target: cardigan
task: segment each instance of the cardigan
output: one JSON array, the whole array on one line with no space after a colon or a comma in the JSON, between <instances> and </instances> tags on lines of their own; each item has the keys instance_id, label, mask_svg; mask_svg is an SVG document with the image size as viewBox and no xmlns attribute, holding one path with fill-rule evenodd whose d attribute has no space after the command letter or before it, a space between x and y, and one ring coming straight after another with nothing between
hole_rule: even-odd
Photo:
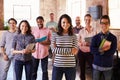
<instances>
[{"instance_id":1,"label":"cardigan","mask_svg":"<svg viewBox=\"0 0 120 80\"><path fill-rule=\"evenodd\" d=\"M101 52L99 50L99 46L102 40L101 37L105 35L103 33L99 33L95 35L92 39L92 40L90 48L91 52L94 56L93 64L98 66L108 68L108 67L112 67L113 63L113 56L116 50L117 46L117 39L115 35L113 35L110 31L109 34L107 36L106 40L110 41L111 42L111 46L109 50L103 52L105 53L101 55Z\"/></svg>"}]
</instances>

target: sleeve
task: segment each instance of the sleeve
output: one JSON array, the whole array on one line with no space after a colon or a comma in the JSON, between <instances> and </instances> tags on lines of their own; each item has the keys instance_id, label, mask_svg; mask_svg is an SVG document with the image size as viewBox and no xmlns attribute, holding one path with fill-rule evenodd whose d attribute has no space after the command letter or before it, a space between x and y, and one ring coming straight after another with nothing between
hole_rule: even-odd
<instances>
[{"instance_id":1,"label":"sleeve","mask_svg":"<svg viewBox=\"0 0 120 80\"><path fill-rule=\"evenodd\" d=\"M4 47L6 43L6 33L5 31L2 35L0 46L0 47Z\"/></svg>"},{"instance_id":2,"label":"sleeve","mask_svg":"<svg viewBox=\"0 0 120 80\"><path fill-rule=\"evenodd\" d=\"M55 48L56 40L55 41L56 33L52 33L51 40L51 47L54 48Z\"/></svg>"},{"instance_id":3,"label":"sleeve","mask_svg":"<svg viewBox=\"0 0 120 80\"><path fill-rule=\"evenodd\" d=\"M48 39L51 41L52 34L50 30L49 29L48 35Z\"/></svg>"},{"instance_id":4,"label":"sleeve","mask_svg":"<svg viewBox=\"0 0 120 80\"><path fill-rule=\"evenodd\" d=\"M12 49L16 50L14 49L16 49L17 41L17 36L18 35L14 36L12 44Z\"/></svg>"},{"instance_id":5,"label":"sleeve","mask_svg":"<svg viewBox=\"0 0 120 80\"><path fill-rule=\"evenodd\" d=\"M74 35L73 40L73 47L78 48L78 40L76 35Z\"/></svg>"},{"instance_id":6,"label":"sleeve","mask_svg":"<svg viewBox=\"0 0 120 80\"><path fill-rule=\"evenodd\" d=\"M118 38L115 37L111 38L112 40L111 48L107 51L105 51L104 55L113 55L115 52L117 48L117 39Z\"/></svg>"},{"instance_id":7,"label":"sleeve","mask_svg":"<svg viewBox=\"0 0 120 80\"><path fill-rule=\"evenodd\" d=\"M31 42L31 43L35 43L35 39L34 35L32 35Z\"/></svg>"},{"instance_id":8,"label":"sleeve","mask_svg":"<svg viewBox=\"0 0 120 80\"><path fill-rule=\"evenodd\" d=\"M46 28L48 28L48 21L46 24Z\"/></svg>"},{"instance_id":9,"label":"sleeve","mask_svg":"<svg viewBox=\"0 0 120 80\"><path fill-rule=\"evenodd\" d=\"M90 47L90 50L92 54L100 55L99 50L99 45L98 47L97 43L96 39L97 40L96 38L98 38L94 36L92 39Z\"/></svg>"}]
</instances>

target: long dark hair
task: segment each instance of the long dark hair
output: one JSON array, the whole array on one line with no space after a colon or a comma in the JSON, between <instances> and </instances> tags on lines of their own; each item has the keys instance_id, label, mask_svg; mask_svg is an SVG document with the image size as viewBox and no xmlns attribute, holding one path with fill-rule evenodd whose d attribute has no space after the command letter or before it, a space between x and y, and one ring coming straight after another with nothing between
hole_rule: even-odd
<instances>
[{"instance_id":1,"label":"long dark hair","mask_svg":"<svg viewBox=\"0 0 120 80\"><path fill-rule=\"evenodd\" d=\"M67 19L69 24L70 24L70 26L68 30L68 35L70 36L74 35L73 34L72 26L73 28L72 23L72 21L69 15L65 14L61 15L61 17L59 18L58 25L58 30L57 34L59 35L63 35L63 29L61 25L61 21L64 17L65 18Z\"/></svg>"},{"instance_id":2,"label":"long dark hair","mask_svg":"<svg viewBox=\"0 0 120 80\"><path fill-rule=\"evenodd\" d=\"M23 22L25 22L27 25L28 29L26 33L26 34L31 35L31 27L28 21L26 20L22 20L19 25L18 28L18 34L22 33L21 32L20 27Z\"/></svg>"}]
</instances>

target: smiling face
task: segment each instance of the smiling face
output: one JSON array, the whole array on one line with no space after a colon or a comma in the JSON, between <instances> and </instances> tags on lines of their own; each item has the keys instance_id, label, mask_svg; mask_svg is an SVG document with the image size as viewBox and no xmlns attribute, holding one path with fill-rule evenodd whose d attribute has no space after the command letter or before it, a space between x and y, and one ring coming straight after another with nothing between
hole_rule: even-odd
<instances>
[{"instance_id":1,"label":"smiling face","mask_svg":"<svg viewBox=\"0 0 120 80\"><path fill-rule=\"evenodd\" d=\"M20 26L20 29L22 34L26 34L28 30L28 26L27 23L23 22L22 22Z\"/></svg>"},{"instance_id":2,"label":"smiling face","mask_svg":"<svg viewBox=\"0 0 120 80\"><path fill-rule=\"evenodd\" d=\"M9 24L10 29L16 29L16 22L14 20L10 20L8 24Z\"/></svg>"},{"instance_id":3,"label":"smiling face","mask_svg":"<svg viewBox=\"0 0 120 80\"><path fill-rule=\"evenodd\" d=\"M70 24L66 18L62 18L61 23L61 27L63 28L63 32L68 32L68 30L70 26Z\"/></svg>"},{"instance_id":4,"label":"smiling face","mask_svg":"<svg viewBox=\"0 0 120 80\"><path fill-rule=\"evenodd\" d=\"M87 16L84 18L86 26L90 26L91 22L91 17L89 16Z\"/></svg>"},{"instance_id":5,"label":"smiling face","mask_svg":"<svg viewBox=\"0 0 120 80\"><path fill-rule=\"evenodd\" d=\"M43 23L45 22L41 19L37 19L37 21L36 21L39 28L43 28Z\"/></svg>"},{"instance_id":6,"label":"smiling face","mask_svg":"<svg viewBox=\"0 0 120 80\"><path fill-rule=\"evenodd\" d=\"M110 24L108 20L109 19L101 19L101 22L100 23L102 32L104 33L108 32Z\"/></svg>"},{"instance_id":7,"label":"smiling face","mask_svg":"<svg viewBox=\"0 0 120 80\"><path fill-rule=\"evenodd\" d=\"M80 26L80 17L76 17L75 23L76 21L76 26Z\"/></svg>"}]
</instances>

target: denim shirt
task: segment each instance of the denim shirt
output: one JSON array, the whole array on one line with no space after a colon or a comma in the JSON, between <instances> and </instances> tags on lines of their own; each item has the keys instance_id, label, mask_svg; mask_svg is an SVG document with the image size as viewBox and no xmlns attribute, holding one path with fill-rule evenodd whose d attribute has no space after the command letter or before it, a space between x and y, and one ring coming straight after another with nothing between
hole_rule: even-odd
<instances>
[{"instance_id":1,"label":"denim shirt","mask_svg":"<svg viewBox=\"0 0 120 80\"><path fill-rule=\"evenodd\" d=\"M36 42L35 41L35 39L33 35L27 35L29 34L23 35L24 34L19 34L15 36L13 40L12 47L14 50L21 50L25 49L28 44ZM31 54L25 54L19 53L14 55L16 56L14 58L17 60L23 61L27 61L31 60Z\"/></svg>"}]
</instances>

